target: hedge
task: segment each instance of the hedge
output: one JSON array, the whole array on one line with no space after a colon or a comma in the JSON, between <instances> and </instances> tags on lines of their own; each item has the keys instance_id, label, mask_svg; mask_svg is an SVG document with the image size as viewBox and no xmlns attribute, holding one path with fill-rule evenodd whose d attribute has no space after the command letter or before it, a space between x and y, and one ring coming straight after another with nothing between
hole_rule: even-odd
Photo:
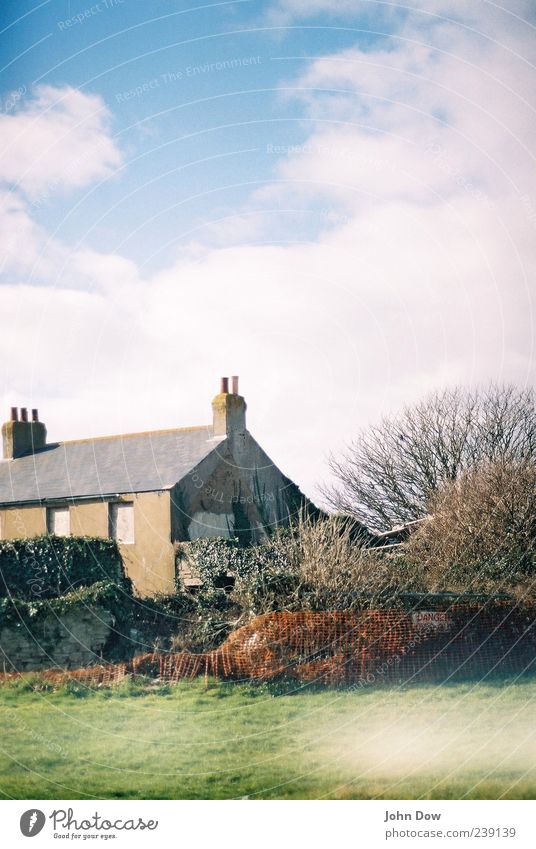
<instances>
[{"instance_id":1,"label":"hedge","mask_svg":"<svg viewBox=\"0 0 536 849\"><path fill-rule=\"evenodd\" d=\"M105 649L106 660L120 660L131 657L134 653L152 651L155 645L170 645L173 637L188 625L188 616L195 607L193 600L184 594L140 599L131 595L128 584L106 581L97 582L88 587L82 587L58 598L34 598L30 600L11 597L0 598L0 632L3 628L20 629L32 634L39 625L80 611L101 609L111 613L113 620L112 630Z\"/></svg>"},{"instance_id":2,"label":"hedge","mask_svg":"<svg viewBox=\"0 0 536 849\"><path fill-rule=\"evenodd\" d=\"M89 608L99 607L109 611L113 615L114 621L126 622L131 614L132 604L132 599L116 582L103 581L95 583L89 587L80 588L69 593L60 598L36 599L30 601L12 597L0 599L0 629L4 627L18 627L27 629L31 632L34 625L53 616L60 618L66 614Z\"/></svg>"},{"instance_id":3,"label":"hedge","mask_svg":"<svg viewBox=\"0 0 536 849\"><path fill-rule=\"evenodd\" d=\"M125 585L131 584L125 575L117 544L114 540L81 536L59 537L47 535L33 538L0 541L0 598L11 597L30 600L56 598L81 587L88 587L100 580Z\"/></svg>"}]
</instances>

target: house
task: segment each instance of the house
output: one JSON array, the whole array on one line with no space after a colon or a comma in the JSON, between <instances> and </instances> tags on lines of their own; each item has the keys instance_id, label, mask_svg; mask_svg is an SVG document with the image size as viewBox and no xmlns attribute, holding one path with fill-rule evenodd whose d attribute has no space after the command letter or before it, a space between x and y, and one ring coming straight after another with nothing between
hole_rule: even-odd
<instances>
[{"instance_id":1,"label":"house","mask_svg":"<svg viewBox=\"0 0 536 849\"><path fill-rule=\"evenodd\" d=\"M238 392L238 378L222 378L220 392L212 401L213 419L211 425L47 443L47 431L34 408L30 420L26 409L11 408L11 419L2 426L3 459L0 463L0 539L10 539L45 534L113 537L118 541L126 571L140 596L174 590L176 543L207 537L237 537L244 543L259 541L276 528L284 525L308 502L296 485L281 472L246 429L246 402Z\"/></svg>"}]
</instances>

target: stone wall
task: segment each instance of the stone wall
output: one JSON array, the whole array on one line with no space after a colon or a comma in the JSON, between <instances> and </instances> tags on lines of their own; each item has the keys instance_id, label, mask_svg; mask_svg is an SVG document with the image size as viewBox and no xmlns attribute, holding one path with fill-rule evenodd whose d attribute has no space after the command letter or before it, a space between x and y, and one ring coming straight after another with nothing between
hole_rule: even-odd
<instances>
[{"instance_id":1,"label":"stone wall","mask_svg":"<svg viewBox=\"0 0 536 849\"><path fill-rule=\"evenodd\" d=\"M110 612L98 607L83 607L66 613L59 617L52 614L31 625L21 621L4 627L0 630L0 671L4 672L37 670L56 666L70 669L90 665L100 660L102 650L110 636L113 618Z\"/></svg>"}]
</instances>

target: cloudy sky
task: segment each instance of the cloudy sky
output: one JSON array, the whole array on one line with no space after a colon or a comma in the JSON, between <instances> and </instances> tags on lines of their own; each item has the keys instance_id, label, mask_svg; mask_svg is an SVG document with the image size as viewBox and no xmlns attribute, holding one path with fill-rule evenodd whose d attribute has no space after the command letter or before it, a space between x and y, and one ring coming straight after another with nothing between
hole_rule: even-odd
<instances>
[{"instance_id":1,"label":"cloudy sky","mask_svg":"<svg viewBox=\"0 0 536 849\"><path fill-rule=\"evenodd\" d=\"M507 0L501 5L485 0L409 0L408 5L370 0L241 0L204 4L171 0L4 0L1 11L0 182L0 412L14 405L39 406L51 440L206 423L221 374L240 374L250 429L282 469L312 495L327 476L326 458L367 424L440 386L501 380L526 385L534 381L534 284L536 232L535 111L536 12L533 2Z\"/></svg>"}]
</instances>

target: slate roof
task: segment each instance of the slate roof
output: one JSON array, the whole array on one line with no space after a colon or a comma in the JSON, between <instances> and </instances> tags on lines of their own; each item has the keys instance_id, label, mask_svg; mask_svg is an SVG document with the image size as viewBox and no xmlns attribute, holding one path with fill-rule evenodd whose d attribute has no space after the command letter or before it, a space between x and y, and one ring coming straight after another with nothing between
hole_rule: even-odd
<instances>
[{"instance_id":1,"label":"slate roof","mask_svg":"<svg viewBox=\"0 0 536 849\"><path fill-rule=\"evenodd\" d=\"M169 489L186 475L226 438L213 436L212 426L197 427L104 437L50 444L38 452L10 460L0 461L0 505L38 501Z\"/></svg>"}]
</instances>

